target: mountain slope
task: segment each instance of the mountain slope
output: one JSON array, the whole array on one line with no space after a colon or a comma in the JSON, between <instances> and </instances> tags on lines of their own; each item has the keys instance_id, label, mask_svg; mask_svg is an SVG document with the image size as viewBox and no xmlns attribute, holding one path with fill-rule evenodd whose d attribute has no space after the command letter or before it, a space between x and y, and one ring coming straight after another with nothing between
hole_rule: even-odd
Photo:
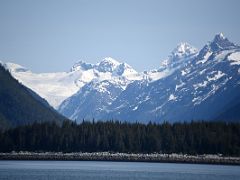
<instances>
[{"instance_id":1,"label":"mountain slope","mask_svg":"<svg viewBox=\"0 0 240 180\"><path fill-rule=\"evenodd\" d=\"M123 88L115 81L109 80L105 80L103 81L97 82L93 81L87 84L78 92L73 96L64 101L59 108L59 112L68 117L75 120L81 121L84 119L90 120L96 117L100 117L98 116L105 111L105 107L109 106L115 99L123 90Z\"/></svg>"},{"instance_id":2,"label":"mountain slope","mask_svg":"<svg viewBox=\"0 0 240 180\"><path fill-rule=\"evenodd\" d=\"M10 127L20 125L27 124L35 122L54 121L59 123L66 118L57 113L54 109L49 106L47 102L38 96L38 95L22 85L10 75L10 74L5 68L0 65L0 128Z\"/></svg>"}]
</instances>

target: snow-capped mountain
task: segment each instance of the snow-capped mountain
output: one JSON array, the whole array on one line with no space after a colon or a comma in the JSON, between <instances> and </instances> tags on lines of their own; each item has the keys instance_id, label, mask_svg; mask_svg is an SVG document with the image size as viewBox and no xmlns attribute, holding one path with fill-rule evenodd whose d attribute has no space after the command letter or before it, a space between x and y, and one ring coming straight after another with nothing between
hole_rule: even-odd
<instances>
[{"instance_id":1,"label":"snow-capped mountain","mask_svg":"<svg viewBox=\"0 0 240 180\"><path fill-rule=\"evenodd\" d=\"M178 69L168 76L153 82L149 83L141 81L130 84L116 99L107 109L105 113L103 113L100 119L111 119L109 118L131 121L142 121L146 122L150 120L155 121L173 121L208 120L212 120L218 117L220 113L232 106L234 106L240 102L240 47L232 43L221 34L217 34L214 39L210 42L199 52L197 56L194 56L187 61Z\"/></svg>"},{"instance_id":2,"label":"snow-capped mountain","mask_svg":"<svg viewBox=\"0 0 240 180\"><path fill-rule=\"evenodd\" d=\"M104 73L104 76L100 76L85 84L77 93L63 101L61 105L59 106L58 111L69 118L78 120L81 119L92 119L96 117L105 111L105 107L109 106L116 98L122 91L124 91L128 84L134 81L139 80L143 78L142 74L136 72L132 67L125 63L121 63L111 58L106 58L95 65L91 65L99 74Z\"/></svg>"},{"instance_id":3,"label":"snow-capped mountain","mask_svg":"<svg viewBox=\"0 0 240 180\"><path fill-rule=\"evenodd\" d=\"M87 119L97 118L97 119L102 117L107 118L102 114L107 114L113 110L108 109L123 92L124 95L126 86L130 83L137 84L148 84L168 76L178 69L182 67L190 59L196 56L198 51L193 47L186 43L181 43L174 49L170 55L167 60L168 64L161 65L158 70L154 70L147 72L142 73L138 75L138 79L124 78L123 74L137 74L129 65L123 63L121 64L115 61L111 61L110 63L103 61L96 65L101 67L101 69L97 68L100 71L109 71L118 76L104 81L92 81L88 83L82 88L73 96L67 99L61 104L59 108L59 112L68 117L72 119L78 120ZM132 102L134 101L138 102L139 101L134 94L135 92L139 93L140 88L136 89L130 89L130 95L126 96L127 100ZM121 106L128 108L128 104L124 105Z\"/></svg>"},{"instance_id":4,"label":"snow-capped mountain","mask_svg":"<svg viewBox=\"0 0 240 180\"><path fill-rule=\"evenodd\" d=\"M49 73L36 74L25 68L15 64L7 63L4 64L14 77L46 99L52 105L59 110L60 113L74 120L80 121L83 119L107 120L112 119L131 121L139 121L143 122L154 121L158 122L163 121L213 120L221 116L222 112L230 112L240 105L240 46L230 42L222 33L218 34L199 51L187 43L180 43L170 54L167 59L161 61L160 65L156 70L146 71L139 73L126 63L121 63L109 57L104 59L98 63L92 64L81 61L76 63L69 72Z\"/></svg>"},{"instance_id":5,"label":"snow-capped mountain","mask_svg":"<svg viewBox=\"0 0 240 180\"><path fill-rule=\"evenodd\" d=\"M174 49L166 60L162 62L159 69L142 73L143 78L134 81L129 84L126 89L118 87L116 90L117 84L111 83L93 83L85 85L78 93L68 99L61 105L59 110L65 115L73 119L79 120L95 118L96 119L114 119L132 121L161 121L165 120L169 121L190 120L211 120L217 118L220 112L240 102L240 66L240 47L231 42L221 34L217 34L212 41L205 45L200 51L186 43L181 43ZM98 90L103 84L105 84L103 94Z\"/></svg>"},{"instance_id":6,"label":"snow-capped mountain","mask_svg":"<svg viewBox=\"0 0 240 180\"><path fill-rule=\"evenodd\" d=\"M75 63L69 72L45 73L36 73L32 72L26 68L14 63L2 63L6 69L8 69L12 75L14 77L20 81L20 82L34 91L49 102L49 104L56 108L66 99L71 96L78 92L84 85L92 81L101 81L115 79L124 89L130 81L139 79L143 78L132 67L125 63L121 63L109 57L103 59L103 60L96 64L92 64L86 63L82 61Z\"/></svg>"}]
</instances>

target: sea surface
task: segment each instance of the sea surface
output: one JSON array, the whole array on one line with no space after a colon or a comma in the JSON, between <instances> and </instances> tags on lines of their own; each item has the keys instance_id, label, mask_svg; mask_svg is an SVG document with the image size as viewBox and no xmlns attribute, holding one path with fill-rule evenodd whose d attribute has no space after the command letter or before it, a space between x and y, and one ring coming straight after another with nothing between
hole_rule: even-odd
<instances>
[{"instance_id":1,"label":"sea surface","mask_svg":"<svg viewBox=\"0 0 240 180\"><path fill-rule=\"evenodd\" d=\"M209 165L191 164L160 163L125 162L114 162L92 161L0 161L0 180L121 180L167 180L240 180L240 166Z\"/></svg>"}]
</instances>

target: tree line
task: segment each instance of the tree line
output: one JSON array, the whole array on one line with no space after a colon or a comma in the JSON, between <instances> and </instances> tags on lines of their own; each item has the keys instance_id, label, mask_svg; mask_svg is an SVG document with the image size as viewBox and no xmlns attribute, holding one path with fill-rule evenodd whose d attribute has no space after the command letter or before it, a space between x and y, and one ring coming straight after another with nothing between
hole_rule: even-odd
<instances>
[{"instance_id":1,"label":"tree line","mask_svg":"<svg viewBox=\"0 0 240 180\"><path fill-rule=\"evenodd\" d=\"M0 152L23 151L35 151L40 152L44 151L59 152L98 152L102 151L136 153L155 153L153 152L164 153L205 154L218 154L240 156L240 123L212 122L203 122L177 123L172 124L165 122L161 124L149 123L148 124L132 123L114 121L100 122L93 122L84 121L80 124L69 121L65 121L60 125L53 122L40 123L35 123L31 125L22 126L0 132Z\"/></svg>"}]
</instances>

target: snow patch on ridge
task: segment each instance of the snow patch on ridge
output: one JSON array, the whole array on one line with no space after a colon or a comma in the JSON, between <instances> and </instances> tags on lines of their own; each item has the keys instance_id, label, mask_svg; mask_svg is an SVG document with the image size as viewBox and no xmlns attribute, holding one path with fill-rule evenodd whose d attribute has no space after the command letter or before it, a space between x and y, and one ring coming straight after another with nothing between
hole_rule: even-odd
<instances>
[{"instance_id":1,"label":"snow patch on ridge","mask_svg":"<svg viewBox=\"0 0 240 180\"><path fill-rule=\"evenodd\" d=\"M178 98L175 96L174 95L174 94L170 94L169 99L168 97L168 101L174 101Z\"/></svg>"},{"instance_id":2,"label":"snow patch on ridge","mask_svg":"<svg viewBox=\"0 0 240 180\"><path fill-rule=\"evenodd\" d=\"M179 83L181 84L176 84L175 88L175 92L176 91L180 88L184 86L186 84L183 82Z\"/></svg>"},{"instance_id":3,"label":"snow patch on ridge","mask_svg":"<svg viewBox=\"0 0 240 180\"><path fill-rule=\"evenodd\" d=\"M240 65L240 52L234 52L236 53L232 53L229 57L228 55L228 59L231 63L229 64L234 65Z\"/></svg>"},{"instance_id":4,"label":"snow patch on ridge","mask_svg":"<svg viewBox=\"0 0 240 180\"><path fill-rule=\"evenodd\" d=\"M217 74L216 74L212 77L207 76L207 80L210 81L215 81L219 79L225 75L227 74L220 72L222 71L218 71Z\"/></svg>"},{"instance_id":5,"label":"snow patch on ridge","mask_svg":"<svg viewBox=\"0 0 240 180\"><path fill-rule=\"evenodd\" d=\"M202 60L200 60L195 64L200 64L200 63L204 64L206 61L207 63L207 61L212 54L212 52L207 52Z\"/></svg>"}]
</instances>

